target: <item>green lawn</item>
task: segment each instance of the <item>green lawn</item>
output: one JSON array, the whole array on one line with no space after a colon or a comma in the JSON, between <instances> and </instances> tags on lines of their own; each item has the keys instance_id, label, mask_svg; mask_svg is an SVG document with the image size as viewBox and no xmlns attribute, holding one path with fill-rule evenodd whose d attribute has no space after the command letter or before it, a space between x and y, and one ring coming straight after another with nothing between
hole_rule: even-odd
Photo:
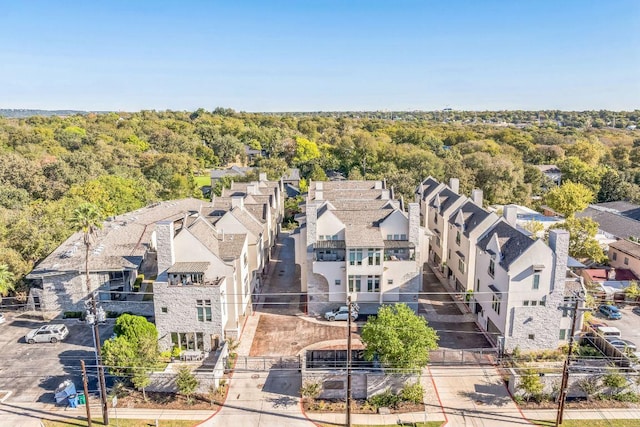
<instances>
[{"instance_id":1,"label":"green lawn","mask_svg":"<svg viewBox=\"0 0 640 427\"><path fill-rule=\"evenodd\" d=\"M84 419L74 419L70 421L56 421L46 420L42 420L44 427L86 427L88 422ZM122 419L118 418L117 423L118 427L144 427L155 426L155 420L131 419ZM202 421L186 420L159 420L159 427L193 427ZM104 426L101 419L97 420L93 420L92 426ZM115 417L111 417L109 426L116 427L116 421Z\"/></svg>"},{"instance_id":2,"label":"green lawn","mask_svg":"<svg viewBox=\"0 0 640 427\"><path fill-rule=\"evenodd\" d=\"M205 175L201 176L194 176L194 181L197 187L199 188L203 186L207 186L211 185L211 177L208 175Z\"/></svg>"},{"instance_id":3,"label":"green lawn","mask_svg":"<svg viewBox=\"0 0 640 427\"><path fill-rule=\"evenodd\" d=\"M566 420L560 425L563 427L582 427L586 426L593 427L640 427L640 420L634 419L609 419L607 420ZM549 427L551 426L555 426L555 421L531 420L536 425Z\"/></svg>"}]
</instances>

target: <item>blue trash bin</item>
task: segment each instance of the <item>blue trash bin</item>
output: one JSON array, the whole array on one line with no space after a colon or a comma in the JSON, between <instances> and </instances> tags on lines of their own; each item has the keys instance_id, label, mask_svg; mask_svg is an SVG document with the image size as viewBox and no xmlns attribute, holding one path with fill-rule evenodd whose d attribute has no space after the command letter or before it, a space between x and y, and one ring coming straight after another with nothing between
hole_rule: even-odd
<instances>
[{"instance_id":1,"label":"blue trash bin","mask_svg":"<svg viewBox=\"0 0 640 427\"><path fill-rule=\"evenodd\" d=\"M78 404L78 399L77 395L72 395L68 397L69 405L69 407L73 408L77 408Z\"/></svg>"}]
</instances>

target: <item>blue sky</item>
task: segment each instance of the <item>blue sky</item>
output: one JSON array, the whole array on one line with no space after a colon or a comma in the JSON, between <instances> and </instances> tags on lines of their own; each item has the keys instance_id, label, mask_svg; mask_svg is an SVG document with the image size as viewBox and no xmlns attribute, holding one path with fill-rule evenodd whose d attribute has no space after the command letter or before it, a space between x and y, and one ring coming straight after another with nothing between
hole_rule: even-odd
<instances>
[{"instance_id":1,"label":"blue sky","mask_svg":"<svg viewBox=\"0 0 640 427\"><path fill-rule=\"evenodd\" d=\"M169 109L177 110L212 109L218 106L246 111L435 110L447 107L466 110L543 109L583 110L588 109L632 110L640 108L640 0L537 0L351 1L347 0L251 1L3 1L0 20L0 108L112 110Z\"/></svg>"}]
</instances>

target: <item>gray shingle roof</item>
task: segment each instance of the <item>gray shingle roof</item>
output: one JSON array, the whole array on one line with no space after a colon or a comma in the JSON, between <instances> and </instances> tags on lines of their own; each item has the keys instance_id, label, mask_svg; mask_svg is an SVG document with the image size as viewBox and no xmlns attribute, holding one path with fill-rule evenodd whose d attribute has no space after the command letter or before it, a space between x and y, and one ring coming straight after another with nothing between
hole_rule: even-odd
<instances>
[{"instance_id":1,"label":"gray shingle roof","mask_svg":"<svg viewBox=\"0 0 640 427\"><path fill-rule=\"evenodd\" d=\"M209 262L176 262L166 271L169 273L182 273L186 274L197 273L204 273L208 268L210 264Z\"/></svg>"},{"instance_id":2,"label":"gray shingle roof","mask_svg":"<svg viewBox=\"0 0 640 427\"><path fill-rule=\"evenodd\" d=\"M591 206L597 208L602 208L614 211L613 213L618 213L623 216L632 219L639 221L640 219L640 205L635 204L630 202L622 201L616 201L612 202L599 203Z\"/></svg>"},{"instance_id":3,"label":"gray shingle roof","mask_svg":"<svg viewBox=\"0 0 640 427\"><path fill-rule=\"evenodd\" d=\"M426 178L422 183L422 192L421 196L423 200L427 197L431 195L440 184L441 183L431 177ZM419 195L419 191L420 187L418 187L417 192Z\"/></svg>"},{"instance_id":4,"label":"gray shingle roof","mask_svg":"<svg viewBox=\"0 0 640 427\"><path fill-rule=\"evenodd\" d=\"M576 214L577 218L589 217L599 224L599 228L604 231L621 239L626 239L632 236L636 237L640 237L640 222L615 213L600 210L590 206L582 212Z\"/></svg>"},{"instance_id":5,"label":"gray shingle roof","mask_svg":"<svg viewBox=\"0 0 640 427\"><path fill-rule=\"evenodd\" d=\"M441 203L441 212L444 212L450 207L457 201L463 197L453 191L448 187L446 187L438 193Z\"/></svg>"},{"instance_id":6,"label":"gray shingle roof","mask_svg":"<svg viewBox=\"0 0 640 427\"><path fill-rule=\"evenodd\" d=\"M498 239L502 256L500 263L507 270L512 263L531 246L536 242L502 220L491 227L483 238L478 242L478 246L484 251L487 251L487 246L493 236L497 234Z\"/></svg>"},{"instance_id":7,"label":"gray shingle roof","mask_svg":"<svg viewBox=\"0 0 640 427\"><path fill-rule=\"evenodd\" d=\"M459 211L462 211L464 222L464 235L468 237L471 232L483 221L491 214L471 201L468 201L452 214L449 220L449 223L454 225Z\"/></svg>"},{"instance_id":8,"label":"gray shingle roof","mask_svg":"<svg viewBox=\"0 0 640 427\"><path fill-rule=\"evenodd\" d=\"M90 269L94 271L101 271L120 270L132 268L135 262L140 262L150 244L151 236L155 228L155 223L162 220L177 220L184 217L187 212L198 212L204 201L188 197L188 199L161 202L124 214L114 217L109 221L104 221L102 229L98 231L90 251ZM35 267L30 274L30 279L42 275L60 274L69 271L79 272L84 270L84 247L82 243L82 233L78 232L71 236Z\"/></svg>"},{"instance_id":9,"label":"gray shingle roof","mask_svg":"<svg viewBox=\"0 0 640 427\"><path fill-rule=\"evenodd\" d=\"M239 259L246 240L247 234L232 234L225 233L217 235L220 239L219 244L220 255L224 260Z\"/></svg>"}]
</instances>

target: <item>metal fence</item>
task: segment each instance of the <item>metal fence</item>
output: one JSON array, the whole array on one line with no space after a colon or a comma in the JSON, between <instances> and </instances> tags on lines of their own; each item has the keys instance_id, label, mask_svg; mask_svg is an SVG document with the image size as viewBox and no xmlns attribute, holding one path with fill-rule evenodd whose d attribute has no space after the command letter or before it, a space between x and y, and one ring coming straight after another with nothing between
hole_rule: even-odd
<instances>
[{"instance_id":1,"label":"metal fence","mask_svg":"<svg viewBox=\"0 0 640 427\"><path fill-rule=\"evenodd\" d=\"M234 371L268 371L272 369L300 369L301 365L301 361L299 356L293 357L252 357L238 356L235 365Z\"/></svg>"},{"instance_id":2,"label":"metal fence","mask_svg":"<svg viewBox=\"0 0 640 427\"><path fill-rule=\"evenodd\" d=\"M480 348L478 349L463 349L459 350L455 349L441 349L430 352L430 363L434 365L458 365L462 364L477 365L493 365L497 362L499 353L497 348Z\"/></svg>"}]
</instances>

